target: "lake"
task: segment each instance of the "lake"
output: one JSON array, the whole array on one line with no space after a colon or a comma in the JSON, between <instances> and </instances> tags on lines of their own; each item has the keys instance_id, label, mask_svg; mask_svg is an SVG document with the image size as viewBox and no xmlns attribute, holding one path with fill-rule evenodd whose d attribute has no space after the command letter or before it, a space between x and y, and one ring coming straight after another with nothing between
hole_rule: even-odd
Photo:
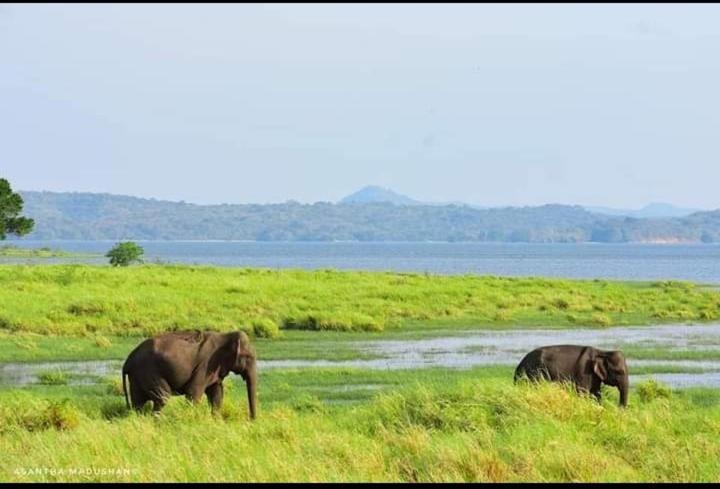
<instances>
[{"instance_id":1,"label":"lake","mask_svg":"<svg viewBox=\"0 0 720 489\"><path fill-rule=\"evenodd\" d=\"M161 261L171 263L202 264L224 266L315 269L322 268L424 272L442 274L485 274L503 276L540 276L590 279L594 278L640 280L680 279L703 283L720 284L720 245L610 244L449 243L407 242L254 242L222 241L137 241L145 250L145 262ZM104 254L114 245L114 241L19 240L6 240L6 244L31 248L47 247L75 252ZM0 263L70 262L107 263L107 259L100 256L95 258L31 259L0 258Z\"/></svg>"}]
</instances>

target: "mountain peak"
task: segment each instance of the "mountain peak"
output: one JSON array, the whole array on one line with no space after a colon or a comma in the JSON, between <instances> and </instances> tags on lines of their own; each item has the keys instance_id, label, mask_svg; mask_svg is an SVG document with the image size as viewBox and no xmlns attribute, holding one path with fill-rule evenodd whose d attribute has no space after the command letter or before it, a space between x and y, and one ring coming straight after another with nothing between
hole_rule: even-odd
<instances>
[{"instance_id":1,"label":"mountain peak","mask_svg":"<svg viewBox=\"0 0 720 489\"><path fill-rule=\"evenodd\" d=\"M338 202L342 204L358 203L387 202L398 205L415 205L420 204L420 202L401 194L397 193L390 189L378 186L369 185L345 197Z\"/></svg>"}]
</instances>

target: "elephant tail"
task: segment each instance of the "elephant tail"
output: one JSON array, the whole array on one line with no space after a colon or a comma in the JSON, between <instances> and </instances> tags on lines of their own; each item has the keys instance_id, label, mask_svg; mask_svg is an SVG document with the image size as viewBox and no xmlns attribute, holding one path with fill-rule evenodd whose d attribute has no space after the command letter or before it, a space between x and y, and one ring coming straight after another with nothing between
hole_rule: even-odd
<instances>
[{"instance_id":1,"label":"elephant tail","mask_svg":"<svg viewBox=\"0 0 720 489\"><path fill-rule=\"evenodd\" d=\"M125 368L125 366L123 366L122 373L122 377L123 391L126 402L126 405L129 410L131 407L127 389L126 382L126 378L128 374L128 373Z\"/></svg>"},{"instance_id":2,"label":"elephant tail","mask_svg":"<svg viewBox=\"0 0 720 489\"><path fill-rule=\"evenodd\" d=\"M514 383L517 383L521 375L521 369L519 365L515 370L513 379Z\"/></svg>"},{"instance_id":3,"label":"elephant tail","mask_svg":"<svg viewBox=\"0 0 720 489\"><path fill-rule=\"evenodd\" d=\"M516 367L514 374L513 381L516 384L521 378L522 377L527 376L527 374L525 370L525 360L523 359L520 364Z\"/></svg>"}]
</instances>

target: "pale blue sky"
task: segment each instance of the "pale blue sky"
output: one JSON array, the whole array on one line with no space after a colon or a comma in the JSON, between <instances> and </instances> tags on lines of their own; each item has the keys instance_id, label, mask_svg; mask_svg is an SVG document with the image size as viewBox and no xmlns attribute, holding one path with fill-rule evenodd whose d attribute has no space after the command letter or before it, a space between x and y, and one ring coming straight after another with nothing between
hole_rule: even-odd
<instances>
[{"instance_id":1,"label":"pale blue sky","mask_svg":"<svg viewBox=\"0 0 720 489\"><path fill-rule=\"evenodd\" d=\"M336 200L366 184L385 186L424 201L460 200L483 205L532 205L551 203L637 207L656 200L698 208L720 208L720 5L645 4L507 5L458 4L214 5L59 5L0 5L0 171L17 189L106 192L202 203L227 203Z\"/></svg>"}]
</instances>

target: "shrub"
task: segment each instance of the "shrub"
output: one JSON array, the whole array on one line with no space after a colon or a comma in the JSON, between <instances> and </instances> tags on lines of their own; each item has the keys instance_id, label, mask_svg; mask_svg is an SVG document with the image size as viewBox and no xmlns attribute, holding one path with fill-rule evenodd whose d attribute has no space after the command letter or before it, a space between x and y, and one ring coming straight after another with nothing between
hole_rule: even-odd
<instances>
[{"instance_id":1,"label":"shrub","mask_svg":"<svg viewBox=\"0 0 720 489\"><path fill-rule=\"evenodd\" d=\"M592 314L591 319L592 324L605 327L606 326L610 326L612 323L612 319L608 315L600 313Z\"/></svg>"},{"instance_id":2,"label":"shrub","mask_svg":"<svg viewBox=\"0 0 720 489\"><path fill-rule=\"evenodd\" d=\"M48 385L64 385L68 383L68 378L67 374L61 371L49 371L38 374L38 379L41 384Z\"/></svg>"},{"instance_id":3,"label":"shrub","mask_svg":"<svg viewBox=\"0 0 720 489\"><path fill-rule=\"evenodd\" d=\"M332 314L334 313L313 312L305 315L297 315L289 317L284 320L284 328L289 329L322 330L347 331L382 331L385 325L379 320L370 316L359 313L352 312Z\"/></svg>"},{"instance_id":4,"label":"shrub","mask_svg":"<svg viewBox=\"0 0 720 489\"><path fill-rule=\"evenodd\" d=\"M277 323L269 319L257 319L252 322L252 331L254 336L262 338L275 338L279 336L280 332L279 327Z\"/></svg>"},{"instance_id":5,"label":"shrub","mask_svg":"<svg viewBox=\"0 0 720 489\"><path fill-rule=\"evenodd\" d=\"M80 423L80 412L66 399L62 401L47 403L20 397L12 402L0 404L0 433L17 429L29 431L41 431L49 429L64 430L75 429Z\"/></svg>"},{"instance_id":6,"label":"shrub","mask_svg":"<svg viewBox=\"0 0 720 489\"><path fill-rule=\"evenodd\" d=\"M291 406L296 411L307 411L317 413L321 413L325 411L325 406L323 402L317 397L313 395L307 394L303 394L292 401Z\"/></svg>"},{"instance_id":7,"label":"shrub","mask_svg":"<svg viewBox=\"0 0 720 489\"><path fill-rule=\"evenodd\" d=\"M647 402L661 398L667 399L671 398L671 391L668 387L654 379L651 379L638 385L634 389L637 395L643 402Z\"/></svg>"},{"instance_id":8,"label":"shrub","mask_svg":"<svg viewBox=\"0 0 720 489\"><path fill-rule=\"evenodd\" d=\"M53 428L57 430L66 430L76 428L79 424L79 413L77 409L70 404L68 400L63 400L65 401L51 403L42 414L40 418L42 427L47 428Z\"/></svg>"},{"instance_id":9,"label":"shrub","mask_svg":"<svg viewBox=\"0 0 720 489\"><path fill-rule=\"evenodd\" d=\"M12 330L14 329L11 321L3 317L0 317L0 329L5 329Z\"/></svg>"},{"instance_id":10,"label":"shrub","mask_svg":"<svg viewBox=\"0 0 720 489\"><path fill-rule=\"evenodd\" d=\"M115 245L105 256L110 258L110 264L113 266L127 266L134 262L142 262L141 258L144 253L143 248L133 242L127 241L129 242L121 242Z\"/></svg>"},{"instance_id":11,"label":"shrub","mask_svg":"<svg viewBox=\"0 0 720 489\"><path fill-rule=\"evenodd\" d=\"M105 380L106 384L106 392L111 395L124 396L122 381L120 378L108 378Z\"/></svg>"},{"instance_id":12,"label":"shrub","mask_svg":"<svg viewBox=\"0 0 720 489\"><path fill-rule=\"evenodd\" d=\"M105 348L103 349L110 348L112 345L112 341L107 338L101 335L99 335L95 337L95 345L100 348Z\"/></svg>"},{"instance_id":13,"label":"shrub","mask_svg":"<svg viewBox=\"0 0 720 489\"><path fill-rule=\"evenodd\" d=\"M103 304L90 301L86 301L84 302L78 302L70 304L67 308L67 311L71 314L78 316L85 315L99 315L107 311Z\"/></svg>"}]
</instances>

